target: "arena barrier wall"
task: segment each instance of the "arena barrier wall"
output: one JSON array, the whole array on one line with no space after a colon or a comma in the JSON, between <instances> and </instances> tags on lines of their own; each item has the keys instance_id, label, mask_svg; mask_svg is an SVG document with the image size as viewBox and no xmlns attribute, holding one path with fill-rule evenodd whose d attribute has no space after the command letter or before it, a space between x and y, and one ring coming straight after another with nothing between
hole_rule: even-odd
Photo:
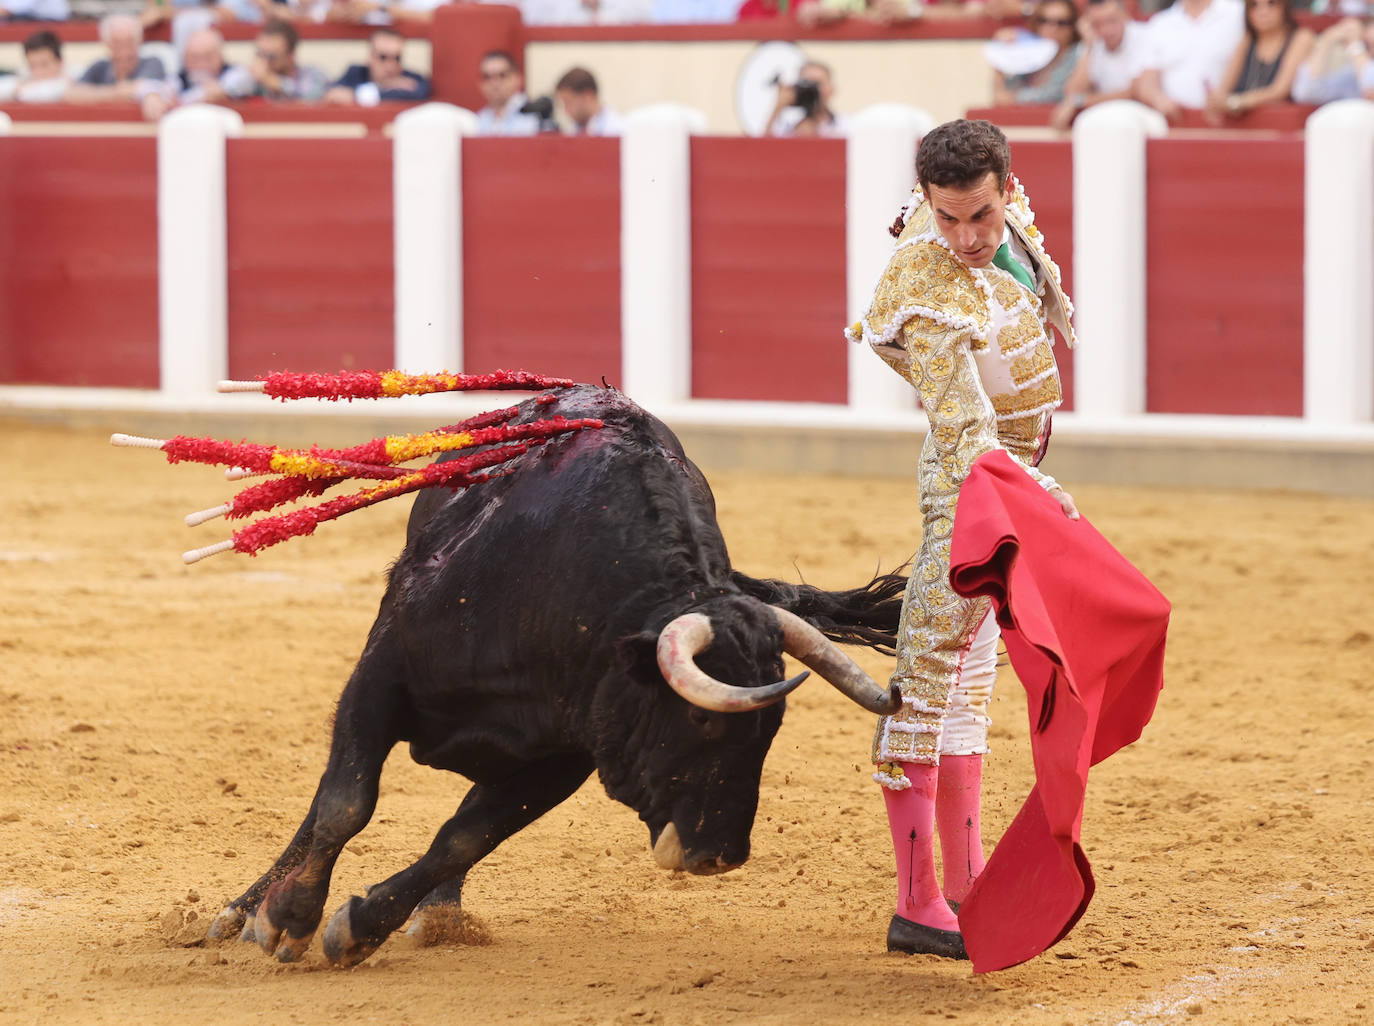
<instances>
[{"instance_id":1,"label":"arena barrier wall","mask_svg":"<svg viewBox=\"0 0 1374 1026\"><path fill-rule=\"evenodd\" d=\"M859 114L848 141L700 137L701 116L671 106L632 111L622 140L471 138L471 113L431 103L399 117L393 139L245 140L240 117L220 108L185 108L164 119L154 139L0 137L0 208L12 226L0 259L0 404L15 410L94 403L214 412L245 409L241 397L215 395L216 381L284 368L398 367L481 371L511 365L612 383L706 437L732 426L754 434L816 431L796 457L835 461L844 472L881 469L820 437L828 432L899 433L910 466L910 433L924 429L912 389L838 331L861 312L892 243L885 230L909 191L914 144L931 119L909 108L879 107ZM1148 111L1129 103L1087 111L1069 142L1017 142L1013 159L1078 304L1079 350L1057 349L1071 390L1055 434L1083 439L1085 466L1111 478L1104 454L1132 440L1160 447L1209 441L1214 451L1256 439L1302 454L1325 450L1349 480L1337 489L1373 492L1374 412L1374 104L1353 101L1321 109L1302 138L1167 137ZM135 393L72 400L74 386L135 389ZM741 458L747 447L720 442L720 462Z\"/></svg>"}]
</instances>

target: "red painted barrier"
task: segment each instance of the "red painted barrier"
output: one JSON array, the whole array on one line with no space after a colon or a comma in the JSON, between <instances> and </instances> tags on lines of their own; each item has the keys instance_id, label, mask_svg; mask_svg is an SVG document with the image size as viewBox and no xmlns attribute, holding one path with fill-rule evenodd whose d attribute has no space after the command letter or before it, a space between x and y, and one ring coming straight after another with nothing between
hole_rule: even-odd
<instances>
[{"instance_id":1,"label":"red painted barrier","mask_svg":"<svg viewBox=\"0 0 1374 1026\"><path fill-rule=\"evenodd\" d=\"M394 358L394 305L391 143L384 139L230 139L226 147L228 263L229 376L247 379L273 370L320 371L391 368Z\"/></svg>"},{"instance_id":2,"label":"red painted barrier","mask_svg":"<svg viewBox=\"0 0 1374 1026\"><path fill-rule=\"evenodd\" d=\"M1290 103L1275 103L1253 109L1240 115L1229 117L1220 125L1212 125L1201 110L1184 110L1173 128L1214 132L1236 130L1285 131L1290 132L1302 130L1309 115L1316 110L1316 106ZM1055 109L1054 104L1023 104L968 109L965 116L971 119L986 119L1005 128L1047 126Z\"/></svg>"},{"instance_id":3,"label":"red painted barrier","mask_svg":"<svg viewBox=\"0 0 1374 1026\"><path fill-rule=\"evenodd\" d=\"M147 388L158 386L158 338L156 156L154 140L145 138L32 138L0 138L0 345L0 382Z\"/></svg>"},{"instance_id":4,"label":"red painted barrier","mask_svg":"<svg viewBox=\"0 0 1374 1026\"><path fill-rule=\"evenodd\" d=\"M1148 234L1147 239L1147 409L1151 412L1301 416L1303 359L1303 145L1300 140L1162 139L1147 143Z\"/></svg>"},{"instance_id":5,"label":"red painted barrier","mask_svg":"<svg viewBox=\"0 0 1374 1026\"><path fill-rule=\"evenodd\" d=\"M1073 207L1072 146L1067 142L1040 142L1018 141L1012 144L1012 164L1015 173L1025 189L1050 253L1060 268L1066 293L1073 298ZM1063 411L1073 410L1073 351L1056 338L1055 353L1064 392Z\"/></svg>"},{"instance_id":6,"label":"red painted barrier","mask_svg":"<svg viewBox=\"0 0 1374 1026\"><path fill-rule=\"evenodd\" d=\"M620 383L620 231L619 140L546 136L535 139L485 138L465 140L462 151L465 371L484 372L499 368L522 368L594 382Z\"/></svg>"},{"instance_id":7,"label":"red painted barrier","mask_svg":"<svg viewBox=\"0 0 1374 1026\"><path fill-rule=\"evenodd\" d=\"M847 399L846 303L845 146L840 140L697 137L691 143L692 204L692 395L698 398L772 399L842 403Z\"/></svg>"},{"instance_id":8,"label":"red painted barrier","mask_svg":"<svg viewBox=\"0 0 1374 1026\"><path fill-rule=\"evenodd\" d=\"M255 100L221 105L238 112L246 123L360 124L370 132L381 133L398 114L415 105L395 102L385 102L373 107L347 106L326 106L317 104ZM16 122L54 122L98 125L113 122L146 123L138 104L131 101L126 103L52 104L10 103L0 104L0 111ZM155 125L147 122L149 134L155 132Z\"/></svg>"}]
</instances>

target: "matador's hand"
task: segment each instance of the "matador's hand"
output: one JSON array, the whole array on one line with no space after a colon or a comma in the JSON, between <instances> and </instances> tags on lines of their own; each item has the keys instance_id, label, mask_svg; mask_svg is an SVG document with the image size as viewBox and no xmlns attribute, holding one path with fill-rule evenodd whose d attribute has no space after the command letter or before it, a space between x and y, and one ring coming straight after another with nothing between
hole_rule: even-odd
<instances>
[{"instance_id":1,"label":"matador's hand","mask_svg":"<svg viewBox=\"0 0 1374 1026\"><path fill-rule=\"evenodd\" d=\"M1078 520L1080 516L1073 499L1071 495L1060 486L1056 485L1050 493L1059 503L1066 516L1072 520Z\"/></svg>"}]
</instances>

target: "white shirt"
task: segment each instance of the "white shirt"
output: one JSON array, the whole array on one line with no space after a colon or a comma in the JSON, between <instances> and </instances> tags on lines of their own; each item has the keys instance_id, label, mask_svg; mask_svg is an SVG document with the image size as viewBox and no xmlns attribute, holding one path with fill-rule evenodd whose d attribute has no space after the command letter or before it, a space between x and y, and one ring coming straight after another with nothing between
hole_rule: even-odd
<instances>
[{"instance_id":1,"label":"white shirt","mask_svg":"<svg viewBox=\"0 0 1374 1026\"><path fill-rule=\"evenodd\" d=\"M1143 68L1149 52L1149 31L1145 24L1129 19L1125 24L1122 40L1115 51L1109 50L1101 39L1094 39L1088 53L1088 72L1091 90L1101 93L1114 93L1128 89Z\"/></svg>"},{"instance_id":2,"label":"white shirt","mask_svg":"<svg viewBox=\"0 0 1374 1026\"><path fill-rule=\"evenodd\" d=\"M524 0L519 4L526 25L602 25L639 24L651 22L652 0L595 0L589 3L582 0Z\"/></svg>"},{"instance_id":3,"label":"white shirt","mask_svg":"<svg viewBox=\"0 0 1374 1026\"><path fill-rule=\"evenodd\" d=\"M1182 0L1176 0L1172 6L1152 16L1147 24L1149 36L1144 68L1159 71L1162 90L1166 96L1182 106L1197 109L1204 108L1209 90L1217 87L1232 56L1244 35L1244 5L1242 0L1212 0L1199 17L1193 18L1185 12Z\"/></svg>"},{"instance_id":4,"label":"white shirt","mask_svg":"<svg viewBox=\"0 0 1374 1026\"><path fill-rule=\"evenodd\" d=\"M478 127L477 134L481 136L528 136L538 134L540 126L540 120L537 115L519 113L521 107L528 103L528 98L524 92L514 94L499 113L490 107L485 107L477 113Z\"/></svg>"},{"instance_id":5,"label":"white shirt","mask_svg":"<svg viewBox=\"0 0 1374 1026\"><path fill-rule=\"evenodd\" d=\"M585 130L579 130L578 126L573 125L568 134L572 135L594 137L602 137L619 136L623 134L624 120L613 108L603 104L599 111L588 121Z\"/></svg>"},{"instance_id":6,"label":"white shirt","mask_svg":"<svg viewBox=\"0 0 1374 1026\"><path fill-rule=\"evenodd\" d=\"M776 137L794 137L797 125L806 118L804 110L799 107L786 107L779 114L771 129L769 134ZM848 130L848 122L844 115L834 111L831 121L818 126L817 136L824 138L846 138Z\"/></svg>"}]
</instances>

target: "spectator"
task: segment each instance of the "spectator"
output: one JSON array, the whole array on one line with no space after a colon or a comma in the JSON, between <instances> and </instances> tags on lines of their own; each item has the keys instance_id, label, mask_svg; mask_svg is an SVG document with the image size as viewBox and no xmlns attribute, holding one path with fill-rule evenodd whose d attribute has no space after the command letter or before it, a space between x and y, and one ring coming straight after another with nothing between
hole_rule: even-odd
<instances>
[{"instance_id":1,"label":"spectator","mask_svg":"<svg viewBox=\"0 0 1374 1026\"><path fill-rule=\"evenodd\" d=\"M56 34L48 30L40 30L27 37L22 45L27 70L21 75L8 77L0 83L0 100L17 100L23 102L60 102L70 82L64 73L61 55L61 43Z\"/></svg>"},{"instance_id":2,"label":"spectator","mask_svg":"<svg viewBox=\"0 0 1374 1026\"><path fill-rule=\"evenodd\" d=\"M524 0L521 7L523 21L528 25L611 25L648 23L652 17L652 0Z\"/></svg>"},{"instance_id":3,"label":"spectator","mask_svg":"<svg viewBox=\"0 0 1374 1026\"><path fill-rule=\"evenodd\" d=\"M1031 18L1031 28L1035 36L1054 45L1047 62L1036 71L1017 74L998 73L994 81L994 101L997 105L1059 103L1064 99L1066 85L1080 59L1083 50L1078 30L1078 11L1072 0L1040 0ZM994 38L1010 40L1010 32L1004 31Z\"/></svg>"},{"instance_id":4,"label":"spectator","mask_svg":"<svg viewBox=\"0 0 1374 1026\"><path fill-rule=\"evenodd\" d=\"M920 16L926 19L953 19L983 17L998 19L1019 18L1023 13L1023 7L1020 0L916 0L917 4L924 3Z\"/></svg>"},{"instance_id":5,"label":"spectator","mask_svg":"<svg viewBox=\"0 0 1374 1026\"><path fill-rule=\"evenodd\" d=\"M154 121L174 106L199 102L219 103L246 98L253 93L255 86L251 72L246 68L226 63L223 54L223 37L215 28L201 28L187 38L181 73L165 89L149 92L142 100L144 116Z\"/></svg>"},{"instance_id":6,"label":"spectator","mask_svg":"<svg viewBox=\"0 0 1374 1026\"><path fill-rule=\"evenodd\" d=\"M797 6L797 21L805 27L828 24L852 18L882 25L888 25L911 20L920 14L913 14L912 5L906 0L803 0ZM779 0L746 0L739 13L739 19L774 16Z\"/></svg>"},{"instance_id":7,"label":"spectator","mask_svg":"<svg viewBox=\"0 0 1374 1026\"><path fill-rule=\"evenodd\" d=\"M554 91L558 102L570 124L568 134L588 136L619 136L623 130L623 121L615 110L601 102L597 83L591 72L584 68L574 66L559 79Z\"/></svg>"},{"instance_id":8,"label":"spectator","mask_svg":"<svg viewBox=\"0 0 1374 1026\"><path fill-rule=\"evenodd\" d=\"M280 16L276 13L286 7L285 0L279 3L268 0L147 0L140 19L147 29L191 12L208 14L210 22L224 22L241 21L253 23L261 22L270 16Z\"/></svg>"},{"instance_id":9,"label":"spectator","mask_svg":"<svg viewBox=\"0 0 1374 1026\"><path fill-rule=\"evenodd\" d=\"M693 24L734 22L741 0L651 0L651 19L656 24Z\"/></svg>"},{"instance_id":10,"label":"spectator","mask_svg":"<svg viewBox=\"0 0 1374 1026\"><path fill-rule=\"evenodd\" d=\"M1205 106L1210 88L1221 81L1231 56L1243 38L1245 30L1245 10L1242 0L1175 0L1174 4L1152 16L1147 24L1148 34L1144 68L1133 84L1134 95L1140 101L1160 111L1172 122L1178 122L1183 108L1200 109Z\"/></svg>"},{"instance_id":11,"label":"spectator","mask_svg":"<svg viewBox=\"0 0 1374 1026\"><path fill-rule=\"evenodd\" d=\"M1310 56L1298 67L1293 88L1293 100L1302 103L1321 104L1341 99L1363 98L1374 100L1374 18L1363 25L1355 18L1347 18L1329 27L1317 37Z\"/></svg>"},{"instance_id":12,"label":"spectator","mask_svg":"<svg viewBox=\"0 0 1374 1026\"><path fill-rule=\"evenodd\" d=\"M255 44L255 56L250 69L255 83L255 95L277 100L296 100L313 102L322 98L329 84L324 72L313 66L298 64L295 55L299 35L290 23L276 18L267 22L257 37Z\"/></svg>"},{"instance_id":13,"label":"spectator","mask_svg":"<svg viewBox=\"0 0 1374 1026\"><path fill-rule=\"evenodd\" d=\"M432 20L434 9L449 0L302 0L302 10L310 20L382 25L406 22L425 24Z\"/></svg>"},{"instance_id":14,"label":"spectator","mask_svg":"<svg viewBox=\"0 0 1374 1026\"><path fill-rule=\"evenodd\" d=\"M779 85L777 101L766 128L766 134L777 137L845 137L848 125L843 117L830 107L834 92L833 77L829 66L816 60L808 60L799 70L795 85Z\"/></svg>"},{"instance_id":15,"label":"spectator","mask_svg":"<svg viewBox=\"0 0 1374 1026\"><path fill-rule=\"evenodd\" d=\"M348 105L374 106L381 101L422 101L430 96L430 85L425 77L403 68L403 37L393 29L381 28L372 33L369 43L368 63L350 66L343 75L324 95L325 102Z\"/></svg>"},{"instance_id":16,"label":"spectator","mask_svg":"<svg viewBox=\"0 0 1374 1026\"><path fill-rule=\"evenodd\" d=\"M538 134L542 121L537 114L520 112L529 102L523 88L523 77L510 53L500 50L486 52L479 64L480 80L479 87L488 104L478 114L478 134L486 136L521 136Z\"/></svg>"},{"instance_id":17,"label":"spectator","mask_svg":"<svg viewBox=\"0 0 1374 1026\"><path fill-rule=\"evenodd\" d=\"M70 16L69 0L0 0L0 20L23 21L66 21Z\"/></svg>"},{"instance_id":18,"label":"spectator","mask_svg":"<svg viewBox=\"0 0 1374 1026\"><path fill-rule=\"evenodd\" d=\"M150 88L148 83L160 83L166 79L166 70L161 60L154 56L140 56L140 48L143 38L143 30L139 19L132 14L115 13L104 16L99 23L99 36L109 55L92 63L68 91L66 98L68 102L99 102L140 99Z\"/></svg>"},{"instance_id":19,"label":"spectator","mask_svg":"<svg viewBox=\"0 0 1374 1026\"><path fill-rule=\"evenodd\" d=\"M1297 24L1291 0L1245 0L1245 37L1237 48L1218 86L1210 92L1207 104L1208 121L1217 124L1267 103L1281 103L1289 100L1298 67L1310 53L1314 42L1314 32Z\"/></svg>"},{"instance_id":20,"label":"spectator","mask_svg":"<svg viewBox=\"0 0 1374 1026\"><path fill-rule=\"evenodd\" d=\"M1146 40L1146 27L1130 17L1121 0L1091 0L1078 27L1088 41L1086 54L1078 63L1065 86L1065 97L1052 116L1051 125L1065 130L1081 110L1092 105L1114 99L1129 99L1132 94L1132 83L1142 69Z\"/></svg>"}]
</instances>

